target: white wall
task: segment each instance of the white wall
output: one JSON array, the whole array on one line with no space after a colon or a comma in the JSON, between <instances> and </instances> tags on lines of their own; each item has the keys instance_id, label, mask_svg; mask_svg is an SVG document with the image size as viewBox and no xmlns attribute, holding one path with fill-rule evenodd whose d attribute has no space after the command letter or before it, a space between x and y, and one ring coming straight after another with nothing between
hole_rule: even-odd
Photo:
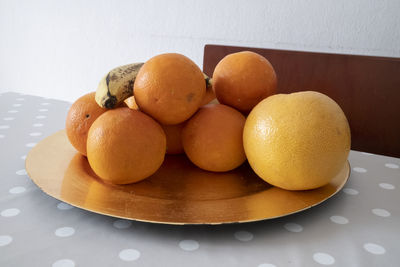
<instances>
[{"instance_id":1,"label":"white wall","mask_svg":"<svg viewBox=\"0 0 400 267\"><path fill-rule=\"evenodd\" d=\"M145 60L157 54L165 52L176 52L184 54L191 58L201 67L204 45L209 43L287 49L400 57L400 0L309 0L305 1L291 0L228 1L208 0L189 0L118 1L102 0L94 1L60 0L35 1L25 0L0 0L0 92L13 91L68 100L72 101L84 93L95 90L99 80L109 69L122 64Z\"/></svg>"}]
</instances>

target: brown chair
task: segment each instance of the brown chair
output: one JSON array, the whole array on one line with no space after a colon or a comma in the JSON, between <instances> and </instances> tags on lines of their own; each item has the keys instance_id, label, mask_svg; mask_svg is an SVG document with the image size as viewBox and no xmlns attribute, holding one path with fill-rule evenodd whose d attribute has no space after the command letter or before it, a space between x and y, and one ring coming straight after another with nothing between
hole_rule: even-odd
<instances>
[{"instance_id":1,"label":"brown chair","mask_svg":"<svg viewBox=\"0 0 400 267\"><path fill-rule=\"evenodd\" d=\"M258 53L267 58L274 67L278 78L278 93L287 93L310 90L322 92L335 100L345 112L350 124L352 135L352 149L355 150L400 157L400 58L395 58L337 54L306 52L217 45L206 45L204 49L203 69L206 74L211 76L216 65L225 55L232 53L246 50Z\"/></svg>"}]
</instances>

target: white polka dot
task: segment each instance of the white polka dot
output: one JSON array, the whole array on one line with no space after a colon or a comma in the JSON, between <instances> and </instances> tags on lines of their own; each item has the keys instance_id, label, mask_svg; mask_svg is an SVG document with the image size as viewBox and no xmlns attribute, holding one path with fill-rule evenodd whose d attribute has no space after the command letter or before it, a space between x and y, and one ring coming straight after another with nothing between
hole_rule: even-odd
<instances>
[{"instance_id":1,"label":"white polka dot","mask_svg":"<svg viewBox=\"0 0 400 267\"><path fill-rule=\"evenodd\" d=\"M26 99L22 98L16 98L17 101L24 101Z\"/></svg>"},{"instance_id":2,"label":"white polka dot","mask_svg":"<svg viewBox=\"0 0 400 267\"><path fill-rule=\"evenodd\" d=\"M238 231L234 233L234 236L237 240L245 242L249 241L253 239L253 234L247 231Z\"/></svg>"},{"instance_id":3,"label":"white polka dot","mask_svg":"<svg viewBox=\"0 0 400 267\"><path fill-rule=\"evenodd\" d=\"M4 118L3 119L3 120L8 121L14 120L16 118L12 117L6 117Z\"/></svg>"},{"instance_id":4,"label":"white polka dot","mask_svg":"<svg viewBox=\"0 0 400 267\"><path fill-rule=\"evenodd\" d=\"M40 136L43 134L39 132L33 132L28 135L35 137L36 136Z\"/></svg>"},{"instance_id":5,"label":"white polka dot","mask_svg":"<svg viewBox=\"0 0 400 267\"><path fill-rule=\"evenodd\" d=\"M20 212L20 210L15 208L12 208L4 210L1 212L1 216L6 217L12 217L17 216Z\"/></svg>"},{"instance_id":6,"label":"white polka dot","mask_svg":"<svg viewBox=\"0 0 400 267\"><path fill-rule=\"evenodd\" d=\"M44 125L41 123L37 123L33 124L33 127L41 127Z\"/></svg>"},{"instance_id":7,"label":"white polka dot","mask_svg":"<svg viewBox=\"0 0 400 267\"><path fill-rule=\"evenodd\" d=\"M5 246L11 243L13 239L11 236L5 235L0 235L0 246Z\"/></svg>"},{"instance_id":8,"label":"white polka dot","mask_svg":"<svg viewBox=\"0 0 400 267\"><path fill-rule=\"evenodd\" d=\"M8 113L18 113L18 110L9 110Z\"/></svg>"},{"instance_id":9,"label":"white polka dot","mask_svg":"<svg viewBox=\"0 0 400 267\"><path fill-rule=\"evenodd\" d=\"M118 219L120 220L116 220L113 222L113 226L118 229L126 229L130 227L131 227L132 223L132 222L128 220Z\"/></svg>"},{"instance_id":10,"label":"white polka dot","mask_svg":"<svg viewBox=\"0 0 400 267\"><path fill-rule=\"evenodd\" d=\"M35 143L28 143L24 146L29 147L33 147L37 144Z\"/></svg>"},{"instance_id":11,"label":"white polka dot","mask_svg":"<svg viewBox=\"0 0 400 267\"><path fill-rule=\"evenodd\" d=\"M41 105L46 106L51 104L46 102L45 103L41 103Z\"/></svg>"},{"instance_id":12,"label":"white polka dot","mask_svg":"<svg viewBox=\"0 0 400 267\"><path fill-rule=\"evenodd\" d=\"M1 134L0 133L0 138L4 138L6 136Z\"/></svg>"},{"instance_id":13,"label":"white polka dot","mask_svg":"<svg viewBox=\"0 0 400 267\"><path fill-rule=\"evenodd\" d=\"M74 208L72 205L62 202L61 202L57 204L57 208L60 210L68 210Z\"/></svg>"},{"instance_id":14,"label":"white polka dot","mask_svg":"<svg viewBox=\"0 0 400 267\"><path fill-rule=\"evenodd\" d=\"M360 167L355 167L352 169L356 172L361 173L365 173L368 171L364 168Z\"/></svg>"},{"instance_id":15,"label":"white polka dot","mask_svg":"<svg viewBox=\"0 0 400 267\"><path fill-rule=\"evenodd\" d=\"M387 163L384 165L388 168L394 169L398 169L399 167L399 165L392 163Z\"/></svg>"},{"instance_id":16,"label":"white polka dot","mask_svg":"<svg viewBox=\"0 0 400 267\"><path fill-rule=\"evenodd\" d=\"M11 106L15 107L19 107L23 104L14 104Z\"/></svg>"},{"instance_id":17,"label":"white polka dot","mask_svg":"<svg viewBox=\"0 0 400 267\"><path fill-rule=\"evenodd\" d=\"M372 254L379 255L385 254L386 251L385 248L377 244L373 243L365 243L363 246L365 250Z\"/></svg>"},{"instance_id":18,"label":"white polka dot","mask_svg":"<svg viewBox=\"0 0 400 267\"><path fill-rule=\"evenodd\" d=\"M43 119L47 117L43 115L39 115L35 117L38 119Z\"/></svg>"},{"instance_id":19,"label":"white polka dot","mask_svg":"<svg viewBox=\"0 0 400 267\"><path fill-rule=\"evenodd\" d=\"M286 223L284 226L284 227L287 231L294 232L299 232L303 231L303 227L301 225L294 223Z\"/></svg>"},{"instance_id":20,"label":"white polka dot","mask_svg":"<svg viewBox=\"0 0 400 267\"><path fill-rule=\"evenodd\" d=\"M138 250L132 249L125 249L119 252L119 258L124 261L133 261L138 260L141 254Z\"/></svg>"},{"instance_id":21,"label":"white polka dot","mask_svg":"<svg viewBox=\"0 0 400 267\"><path fill-rule=\"evenodd\" d=\"M44 109L39 109L39 112L47 112L49 110L47 109L42 108Z\"/></svg>"},{"instance_id":22,"label":"white polka dot","mask_svg":"<svg viewBox=\"0 0 400 267\"><path fill-rule=\"evenodd\" d=\"M26 155L24 155L20 157L22 158L20 159L25 160L26 159Z\"/></svg>"},{"instance_id":23,"label":"white polka dot","mask_svg":"<svg viewBox=\"0 0 400 267\"><path fill-rule=\"evenodd\" d=\"M349 195L357 195L360 193L356 190L351 188L345 188L344 187L343 192Z\"/></svg>"},{"instance_id":24,"label":"white polka dot","mask_svg":"<svg viewBox=\"0 0 400 267\"><path fill-rule=\"evenodd\" d=\"M26 191L26 188L22 186L18 186L11 188L9 191L9 193L14 194L18 194L22 193Z\"/></svg>"},{"instance_id":25,"label":"white polka dot","mask_svg":"<svg viewBox=\"0 0 400 267\"><path fill-rule=\"evenodd\" d=\"M373 209L371 210L373 214L374 214L381 217L390 217L391 215L392 214L388 211L384 209L378 208Z\"/></svg>"},{"instance_id":26,"label":"white polka dot","mask_svg":"<svg viewBox=\"0 0 400 267\"><path fill-rule=\"evenodd\" d=\"M75 267L75 262L69 259L61 259L59 260L58 260L52 264L52 267Z\"/></svg>"},{"instance_id":27,"label":"white polka dot","mask_svg":"<svg viewBox=\"0 0 400 267\"><path fill-rule=\"evenodd\" d=\"M276 265L268 263L261 263L263 264L259 264L258 267L276 267Z\"/></svg>"},{"instance_id":28,"label":"white polka dot","mask_svg":"<svg viewBox=\"0 0 400 267\"><path fill-rule=\"evenodd\" d=\"M0 125L0 129L7 129L11 127L8 125Z\"/></svg>"},{"instance_id":29,"label":"white polka dot","mask_svg":"<svg viewBox=\"0 0 400 267\"><path fill-rule=\"evenodd\" d=\"M16 174L19 175L27 175L27 173L25 169L21 169L21 170L16 171Z\"/></svg>"},{"instance_id":30,"label":"white polka dot","mask_svg":"<svg viewBox=\"0 0 400 267\"><path fill-rule=\"evenodd\" d=\"M349 223L349 221L346 217L335 215L333 216L332 217L331 215L330 220L333 222L337 224L345 224Z\"/></svg>"},{"instance_id":31,"label":"white polka dot","mask_svg":"<svg viewBox=\"0 0 400 267\"><path fill-rule=\"evenodd\" d=\"M379 186L384 189L391 190L395 189L395 186L391 184L387 183L380 183Z\"/></svg>"},{"instance_id":32,"label":"white polka dot","mask_svg":"<svg viewBox=\"0 0 400 267\"><path fill-rule=\"evenodd\" d=\"M193 240L183 240L179 242L179 246L182 250L189 251L193 251L198 249L199 247L199 243L197 241Z\"/></svg>"},{"instance_id":33,"label":"white polka dot","mask_svg":"<svg viewBox=\"0 0 400 267\"><path fill-rule=\"evenodd\" d=\"M330 255L326 253L322 253L321 252L313 254L313 257L314 261L320 264L325 265L331 265L335 263L335 258Z\"/></svg>"},{"instance_id":34,"label":"white polka dot","mask_svg":"<svg viewBox=\"0 0 400 267\"><path fill-rule=\"evenodd\" d=\"M55 234L56 236L61 237L68 237L74 234L75 233L75 229L71 227L63 227L56 229Z\"/></svg>"}]
</instances>

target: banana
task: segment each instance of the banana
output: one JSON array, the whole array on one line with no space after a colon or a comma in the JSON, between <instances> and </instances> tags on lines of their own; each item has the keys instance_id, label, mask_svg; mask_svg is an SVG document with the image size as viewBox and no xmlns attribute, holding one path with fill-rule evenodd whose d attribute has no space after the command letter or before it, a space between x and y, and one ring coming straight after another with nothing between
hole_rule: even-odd
<instances>
[{"instance_id":1,"label":"banana","mask_svg":"<svg viewBox=\"0 0 400 267\"><path fill-rule=\"evenodd\" d=\"M205 74L203 73L204 78L206 83L206 89L208 89L212 87L212 78L211 78Z\"/></svg>"},{"instance_id":2,"label":"banana","mask_svg":"<svg viewBox=\"0 0 400 267\"><path fill-rule=\"evenodd\" d=\"M134 82L138 73L140 69L144 63L134 63L132 64L120 66L113 69L106 75L102 78L100 82L96 91L95 98L97 104L103 108L111 109L117 106L127 98L133 95L133 88Z\"/></svg>"},{"instance_id":3,"label":"banana","mask_svg":"<svg viewBox=\"0 0 400 267\"><path fill-rule=\"evenodd\" d=\"M106 75L102 78L97 88L95 96L95 100L100 107L110 109L117 107L121 103L127 98L133 95L133 88L136 77L140 69L144 63L133 63L126 65L120 66L113 69ZM203 73L207 90L212 86L212 79Z\"/></svg>"}]
</instances>

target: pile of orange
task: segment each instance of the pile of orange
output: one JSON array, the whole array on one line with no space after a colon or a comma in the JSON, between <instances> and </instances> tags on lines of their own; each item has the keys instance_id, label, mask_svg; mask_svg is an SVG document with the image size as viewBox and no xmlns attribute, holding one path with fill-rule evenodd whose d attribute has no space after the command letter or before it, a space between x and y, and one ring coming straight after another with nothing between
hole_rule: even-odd
<instances>
[{"instance_id":1,"label":"pile of orange","mask_svg":"<svg viewBox=\"0 0 400 267\"><path fill-rule=\"evenodd\" d=\"M246 51L228 55L219 62L214 71L212 78L212 87L207 87L202 71L192 60L180 54L171 53L158 55L148 60L141 68L136 77L133 88L135 94L117 108L108 110L101 108L95 101L93 92L80 98L72 105L67 117L66 131L71 144L82 154L86 156L91 167L96 174L105 181L116 184L127 184L140 181L154 174L161 167L166 154L178 154L185 153L188 159L199 168L212 172L224 172L232 170L243 164L247 159L256 174L267 182L285 189L296 190L312 189L326 184L340 171L346 161L350 147L350 131L345 115L338 105L327 96L314 92L304 92L288 95L277 95L277 77L274 69L268 60L256 53ZM319 171L315 171L317 165Z\"/></svg>"}]
</instances>

